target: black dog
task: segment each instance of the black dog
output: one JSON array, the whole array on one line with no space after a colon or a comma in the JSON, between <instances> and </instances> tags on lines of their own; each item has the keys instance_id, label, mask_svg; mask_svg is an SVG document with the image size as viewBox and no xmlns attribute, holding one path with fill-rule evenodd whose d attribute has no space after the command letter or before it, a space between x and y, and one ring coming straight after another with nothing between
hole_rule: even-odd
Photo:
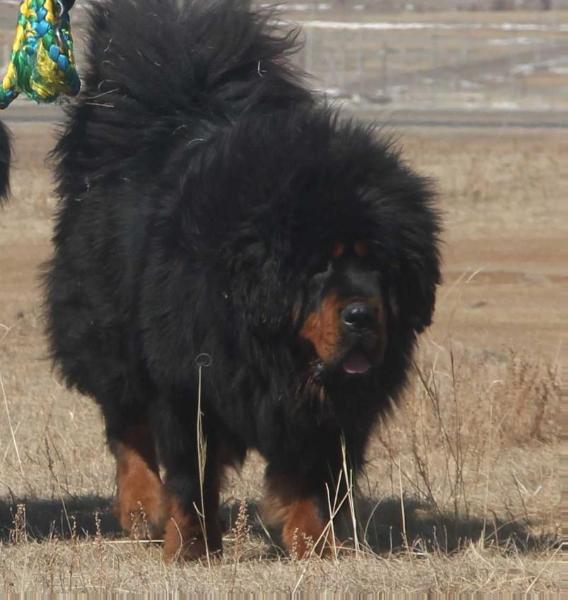
<instances>
[{"instance_id":1,"label":"black dog","mask_svg":"<svg viewBox=\"0 0 568 600\"><path fill-rule=\"evenodd\" d=\"M304 556L312 543L321 552L331 540L325 532L327 493L344 497L343 452L351 471L359 472L370 430L403 387L416 337L431 321L439 275L438 222L429 185L402 162L395 149L368 127L343 121L304 87L288 59L295 46L293 35L277 30L268 15L252 11L245 2L230 0L191 0L181 10L175 0L109 0L92 7L89 69L82 94L70 111L67 125L55 149L61 206L54 239L55 253L46 276L49 339L53 355L68 384L93 397L103 410L109 444L117 460L118 496L117 507L122 525L127 528L140 506L157 530L164 528L166 557L195 558L222 548L217 506L224 467L241 463L248 448L257 449L267 460L266 481L271 517L282 524L284 545ZM165 484L160 481L159 464L166 468Z\"/></svg>"}]
</instances>

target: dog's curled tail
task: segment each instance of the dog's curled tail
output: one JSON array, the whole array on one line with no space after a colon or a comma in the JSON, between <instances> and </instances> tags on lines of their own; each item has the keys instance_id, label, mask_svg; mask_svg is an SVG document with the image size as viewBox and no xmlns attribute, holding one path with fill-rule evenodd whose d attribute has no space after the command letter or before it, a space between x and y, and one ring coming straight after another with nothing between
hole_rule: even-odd
<instances>
[{"instance_id":1,"label":"dog's curled tail","mask_svg":"<svg viewBox=\"0 0 568 600\"><path fill-rule=\"evenodd\" d=\"M279 27L273 22L274 12L268 9L254 9L248 0L103 0L90 6L89 44L84 79L84 95L92 97L93 104L124 109L128 112L144 110L146 117L198 110L213 111L212 98L221 103L227 96L243 98L243 88L252 83L258 88L258 79L270 76L275 70L280 78L295 80L295 73L290 64L283 65L298 48L296 30Z\"/></svg>"},{"instance_id":2,"label":"dog's curled tail","mask_svg":"<svg viewBox=\"0 0 568 600\"><path fill-rule=\"evenodd\" d=\"M77 100L67 109L68 121L52 155L57 163L58 190L61 196L76 197L85 191L87 185L102 185L107 176L113 178L128 160L149 175L138 149L172 148L172 135L181 140L207 137L209 126L230 122L253 107L285 106L292 102L311 102L311 95L300 82L301 74L289 59L298 48L296 29L278 26L270 9L255 9L248 0L102 0L90 4L87 50L84 57L82 91ZM168 154L155 151L146 159L154 165L168 160Z\"/></svg>"}]
</instances>

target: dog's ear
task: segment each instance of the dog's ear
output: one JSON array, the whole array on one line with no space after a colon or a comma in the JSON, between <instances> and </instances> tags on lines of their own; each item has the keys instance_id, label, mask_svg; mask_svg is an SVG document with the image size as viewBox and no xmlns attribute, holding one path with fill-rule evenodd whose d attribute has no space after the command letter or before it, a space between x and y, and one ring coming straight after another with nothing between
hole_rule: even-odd
<instances>
[{"instance_id":1,"label":"dog's ear","mask_svg":"<svg viewBox=\"0 0 568 600\"><path fill-rule=\"evenodd\" d=\"M375 235L379 243L379 254L383 254L384 266L387 274L390 306L394 317L403 328L419 333L423 331L431 324L435 306L436 290L441 281L440 250L441 217L435 206L436 195L430 180L420 177L403 166L398 189L395 187L391 194L379 198L377 202L378 211L374 219L377 224Z\"/></svg>"},{"instance_id":2,"label":"dog's ear","mask_svg":"<svg viewBox=\"0 0 568 600\"><path fill-rule=\"evenodd\" d=\"M436 289L441 280L437 255L435 251L429 258L414 259L407 257L398 261L396 266L391 275L391 283L389 287L389 302L391 310L396 319L404 326L413 330L417 333L421 333L431 324L435 306Z\"/></svg>"}]
</instances>

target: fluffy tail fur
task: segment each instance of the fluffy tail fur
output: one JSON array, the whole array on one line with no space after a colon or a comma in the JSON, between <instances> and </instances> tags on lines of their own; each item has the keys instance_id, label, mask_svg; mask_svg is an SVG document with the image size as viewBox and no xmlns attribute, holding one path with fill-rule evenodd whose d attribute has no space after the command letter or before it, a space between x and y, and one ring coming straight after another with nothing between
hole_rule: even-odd
<instances>
[{"instance_id":1,"label":"fluffy tail fur","mask_svg":"<svg viewBox=\"0 0 568 600\"><path fill-rule=\"evenodd\" d=\"M101 181L115 172L117 165L133 159L133 149L146 147L149 140L171 147L171 136L207 137L207 122L214 128L231 121L241 113L264 102L273 110L280 104L285 107L292 100L308 100L309 94L298 82L298 74L287 59L296 49L296 31L285 32L271 24L271 12L253 10L247 0L104 0L92 5L90 12L89 46L82 93L71 109L66 134L62 136L55 151L60 160L60 193L65 196L81 194L85 179ZM71 173L74 179L65 181L65 175Z\"/></svg>"}]
</instances>

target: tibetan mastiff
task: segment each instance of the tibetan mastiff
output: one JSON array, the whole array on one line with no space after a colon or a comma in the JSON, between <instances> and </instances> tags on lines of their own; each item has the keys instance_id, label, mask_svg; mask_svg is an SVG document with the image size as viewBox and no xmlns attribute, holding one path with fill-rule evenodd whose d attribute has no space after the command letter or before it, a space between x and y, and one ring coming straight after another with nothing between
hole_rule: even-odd
<instances>
[{"instance_id":1,"label":"tibetan mastiff","mask_svg":"<svg viewBox=\"0 0 568 600\"><path fill-rule=\"evenodd\" d=\"M290 59L296 47L294 32L280 30L274 15L253 9L243 0L104 0L91 7L88 60L83 92L70 108L54 152L60 204L54 236L54 255L46 271L48 334L53 358L67 384L92 397L102 410L109 446L117 462L117 514L125 529L139 510L164 539L165 557L193 559L223 549L218 501L225 468L240 464L250 448L265 458L266 513L281 528L284 547L300 556L330 548L328 494L340 504L352 473L360 471L371 430L404 385L417 335L430 324L440 275L438 246L439 226L431 186L403 161L392 144L371 127L343 119L304 84Z\"/></svg>"}]
</instances>

